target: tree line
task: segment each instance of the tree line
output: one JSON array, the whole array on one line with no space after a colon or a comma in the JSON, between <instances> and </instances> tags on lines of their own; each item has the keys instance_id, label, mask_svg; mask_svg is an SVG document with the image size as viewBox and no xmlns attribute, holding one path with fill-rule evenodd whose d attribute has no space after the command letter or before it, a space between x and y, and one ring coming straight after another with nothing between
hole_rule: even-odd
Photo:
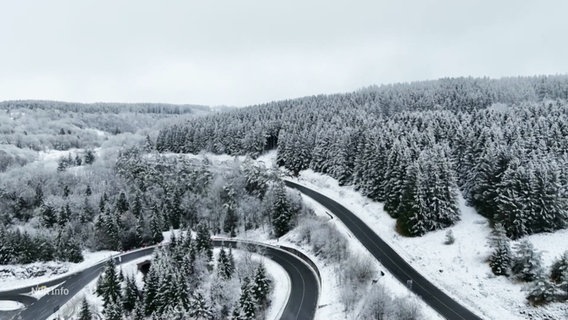
<instances>
[{"instance_id":1,"label":"tree line","mask_svg":"<svg viewBox=\"0 0 568 320\"><path fill-rule=\"evenodd\" d=\"M568 145L567 109L568 76L543 76L499 79L457 78L368 88L347 94L308 97L271 103L209 116L164 128L157 137L156 149L161 152L197 152L205 150L215 153L246 154L254 157L268 149L278 149L277 163L297 175L302 170L309 169L332 176L342 185L352 185L371 199L383 202L385 210L396 219L400 233L412 236L447 227L459 220L457 197L460 190L468 203L493 222L502 224L508 236L514 239L530 234L555 230L567 227Z\"/></svg>"}]
</instances>

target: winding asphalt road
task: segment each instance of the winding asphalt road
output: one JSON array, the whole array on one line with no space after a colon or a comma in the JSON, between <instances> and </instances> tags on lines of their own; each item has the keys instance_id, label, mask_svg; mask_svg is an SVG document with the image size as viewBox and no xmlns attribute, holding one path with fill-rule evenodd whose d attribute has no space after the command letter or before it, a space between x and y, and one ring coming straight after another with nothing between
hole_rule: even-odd
<instances>
[{"instance_id":1,"label":"winding asphalt road","mask_svg":"<svg viewBox=\"0 0 568 320\"><path fill-rule=\"evenodd\" d=\"M454 300L433 284L426 279L412 267L388 245L369 227L354 214L339 203L313 190L299 184L289 181L285 181L286 185L291 188L295 189L308 196L321 204L333 213L336 217L340 219L351 232L368 250L372 255L402 283L406 285L416 294L420 296L423 300L440 314L447 319L455 320L459 319L468 320L477 320L482 319Z\"/></svg>"},{"instance_id":2,"label":"winding asphalt road","mask_svg":"<svg viewBox=\"0 0 568 320\"><path fill-rule=\"evenodd\" d=\"M58 307L63 305L68 301L99 275L103 271L106 261L103 261L82 271L42 283L26 287L8 291L0 292L0 300L13 300L21 302L30 306L13 315L12 319L33 320L42 320L46 319L57 310ZM155 246L129 252L113 258L117 264L126 263L139 258L151 255L155 248ZM62 294L56 295L52 294L48 294L36 301L35 300L29 304L29 297L24 294L29 294L34 288L40 288L44 286L49 287L55 287L51 290L60 289L66 289L68 294ZM0 312L0 320L3 316Z\"/></svg>"},{"instance_id":3,"label":"winding asphalt road","mask_svg":"<svg viewBox=\"0 0 568 320\"><path fill-rule=\"evenodd\" d=\"M103 271L106 261L104 261L80 272L57 279L27 287L8 291L0 292L0 300L12 300L19 301L29 306L16 314L10 313L0 314L0 319L44 320L57 311L58 306L62 306L92 281ZM313 319L317 305L320 281L317 277L317 271L308 266L309 261L305 262L299 257L279 248L258 243L246 242L245 249L256 251L263 254L282 266L289 275L291 282L291 290L289 298L281 317L282 320ZM67 295L46 295L36 301L32 298L24 295L33 289L44 286L69 290ZM123 264L152 254L155 248L154 246L123 254L113 258L117 264ZM213 239L214 246L238 247L240 240L225 240Z\"/></svg>"},{"instance_id":4,"label":"winding asphalt road","mask_svg":"<svg viewBox=\"0 0 568 320\"><path fill-rule=\"evenodd\" d=\"M314 319L319 293L319 287L320 283L317 276L317 271L308 266L301 258L289 252L277 247L269 246L263 246L256 244L248 244L245 248L250 251L260 250L258 252L282 266L289 276L291 281L291 290L288 301L281 318L283 320L305 320ZM241 244L234 240L214 240L214 245L219 246L231 247L235 248Z\"/></svg>"}]
</instances>

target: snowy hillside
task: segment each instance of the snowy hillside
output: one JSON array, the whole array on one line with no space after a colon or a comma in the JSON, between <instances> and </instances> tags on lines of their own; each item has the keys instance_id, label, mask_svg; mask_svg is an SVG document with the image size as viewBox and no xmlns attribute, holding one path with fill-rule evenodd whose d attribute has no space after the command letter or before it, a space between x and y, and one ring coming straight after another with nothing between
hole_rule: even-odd
<instances>
[{"instance_id":1,"label":"snowy hillside","mask_svg":"<svg viewBox=\"0 0 568 320\"><path fill-rule=\"evenodd\" d=\"M461 301L472 309L480 311L487 319L539 319L543 318L560 319L568 315L568 308L566 304L558 303L535 308L526 303L525 283L515 283L504 277L497 277L493 275L487 261L491 252L488 242L491 231L487 219L476 213L474 209L465 205L461 196L459 202L461 220L450 228L456 240L452 245L445 245L447 230L436 231L417 238L402 237L396 231L396 220L383 211L382 204L374 202L362 196L351 187L340 187L335 179L307 170L302 171L297 181L339 201L370 226L415 268L453 297ZM562 230L554 233L533 235L526 238L533 243L537 250L542 251L544 264L548 268L554 260L561 256L564 251L568 249L568 230Z\"/></svg>"}]
</instances>

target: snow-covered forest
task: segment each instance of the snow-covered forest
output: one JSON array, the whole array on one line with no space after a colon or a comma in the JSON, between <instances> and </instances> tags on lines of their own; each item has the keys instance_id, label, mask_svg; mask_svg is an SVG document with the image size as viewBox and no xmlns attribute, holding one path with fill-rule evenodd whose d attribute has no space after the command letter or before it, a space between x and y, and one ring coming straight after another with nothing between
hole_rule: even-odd
<instances>
[{"instance_id":1,"label":"snow-covered forest","mask_svg":"<svg viewBox=\"0 0 568 320\"><path fill-rule=\"evenodd\" d=\"M122 299L136 299L145 317L167 318L173 314L191 315L197 311L202 318L219 319L231 316L241 319L260 318L268 305L266 287L260 294L256 284L263 281L266 271L259 265L236 266L230 251L221 251L216 258L211 255L210 235L237 236L247 229L262 229L276 237L286 234L295 224L297 217L308 214L299 197L287 191L277 172L256 164L250 159L214 163L205 158L196 158L174 155L161 155L154 152L153 137L161 126L193 117L207 110L195 107L151 105L133 106L123 109L121 105L80 105L57 103L50 109L50 102L11 102L2 104L3 110L0 185L0 265L27 265L31 263L52 261L77 263L83 260L85 252L126 251L163 242L163 232L173 229L183 229L198 234L193 243L188 235L172 242L154 257L149 280L156 278L160 286L155 293L149 283L135 288L128 278L121 283L102 284L101 296L105 302L105 317L115 319L123 314L136 318L134 305L124 308ZM40 267L29 276L36 276L47 272ZM8 269L0 273L4 277L12 277ZM100 280L112 278L109 271ZM176 294L176 299L167 299L166 295ZM155 302L151 294L161 296ZM104 286L113 288L109 294ZM163 287L175 284L175 288Z\"/></svg>"},{"instance_id":2,"label":"snow-covered forest","mask_svg":"<svg viewBox=\"0 0 568 320\"><path fill-rule=\"evenodd\" d=\"M198 152L203 149L213 153L246 154L255 157L269 149L278 149L278 164L287 168L294 174L309 168L337 179L341 185L352 185L363 194L374 200L384 202L384 209L396 219L399 233L408 236L417 236L453 225L460 217L457 202L458 192L483 215L495 223L497 239L518 239L527 235L558 230L568 227L568 76L541 76L498 79L474 78L454 78L431 81L370 87L348 94L322 95L269 103L171 126L160 131L155 145L159 152ZM505 240L494 241L498 258L491 258L492 267L496 260L503 259L507 273L522 273L538 263L529 258L515 267L511 252L503 247ZM548 289L536 299L566 299L566 276L555 286L548 281L531 292ZM534 250L518 248L519 256L534 255Z\"/></svg>"},{"instance_id":3,"label":"snow-covered forest","mask_svg":"<svg viewBox=\"0 0 568 320\"><path fill-rule=\"evenodd\" d=\"M2 264L53 260L80 261L80 247L95 250L125 250L162 242L162 231L188 226L192 227L204 222L216 234L236 235L242 230L265 227L278 237L284 234L293 226L295 218L306 210L298 197L288 193L278 175L270 170L256 165L249 160L232 162L219 166L209 163L206 158L201 160L175 156L164 156L148 152L152 147L142 141L143 145L122 149L115 159L105 159L102 150L100 159L86 151L84 155L64 156L58 160L59 165L50 167L29 165L10 169L2 174L2 226L0 230L0 255Z\"/></svg>"},{"instance_id":4,"label":"snow-covered forest","mask_svg":"<svg viewBox=\"0 0 568 320\"><path fill-rule=\"evenodd\" d=\"M210 116L162 130L157 139L158 151L191 152L206 150L216 153L248 154L254 157L267 149L278 148L278 163L295 172L308 168L331 175L343 184L353 184L372 199L383 201L388 212L399 218L401 234L416 235L448 226L460 218L455 205L457 189L462 190L467 200L481 212L505 227L508 236L515 238L528 234L555 230L566 226L567 220L565 191L568 181L566 167L568 144L567 114L568 76L510 78L499 80L462 78L367 88L350 94L310 97L261 105L225 114Z\"/></svg>"},{"instance_id":5,"label":"snow-covered forest","mask_svg":"<svg viewBox=\"0 0 568 320\"><path fill-rule=\"evenodd\" d=\"M419 307L406 298L390 298L383 287L368 289L378 270L364 254L347 250L349 240L312 213L299 195L286 189L279 168L259 164L255 159L269 150L276 150L276 163L293 176L307 169L335 178L341 186L351 186L369 199L383 203L385 211L396 220L396 232L405 237L419 237L460 222L459 195L490 221L493 232L488 240L493 251L486 264L492 274L527 283L527 300L534 305L568 300L568 251L547 268L542 265L540 254L524 236L566 229L568 220L568 76L542 76L499 79L461 78L370 87L346 94L312 96L214 113L206 107L156 104L80 104L40 101L13 101L0 104L0 265L17 265L51 261L75 263L83 260L86 252L125 251L164 242L163 231L182 230L182 236L157 251L143 284L119 273L111 262L97 284L97 294L104 303L103 315L109 319L191 317L211 319L260 319L270 304L266 299L270 280L262 264L240 263L228 249L212 254L209 236L214 235L237 237L256 232L275 240L292 233L292 242L305 247L327 266L336 266L344 312L377 313L371 305L388 302L398 307L384 308L393 316L407 304L416 318L420 315ZM244 156L221 162L212 160L201 152ZM446 243L456 241L449 232ZM85 313L93 309L86 304Z\"/></svg>"}]
</instances>

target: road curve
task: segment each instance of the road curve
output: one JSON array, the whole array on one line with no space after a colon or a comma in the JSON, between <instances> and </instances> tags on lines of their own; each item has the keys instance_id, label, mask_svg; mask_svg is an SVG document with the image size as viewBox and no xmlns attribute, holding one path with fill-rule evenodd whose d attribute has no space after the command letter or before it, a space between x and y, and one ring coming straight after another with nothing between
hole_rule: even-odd
<instances>
[{"instance_id":1,"label":"road curve","mask_svg":"<svg viewBox=\"0 0 568 320\"><path fill-rule=\"evenodd\" d=\"M11 319L32 320L44 320L54 313L58 307L62 306L92 281L103 271L106 261L98 264L76 273L43 283L4 292L0 292L0 299L21 301L29 306L11 317ZM261 252L266 256L282 266L290 276L291 282L291 289L290 296L281 317L282 320L303 319L313 319L317 305L319 290L319 283L314 271L298 257L290 253L271 246L263 245L259 243L247 243L246 248ZM34 288L45 286L51 287L58 284L57 288L65 288L69 293L65 295L46 295L36 301L30 301L34 298L23 295L30 292ZM152 254L156 246L125 253L113 258L117 264L123 264ZM212 241L215 246L237 247L239 240L220 240L216 239ZM2 313L0 313L0 319L2 319Z\"/></svg>"},{"instance_id":2,"label":"road curve","mask_svg":"<svg viewBox=\"0 0 568 320\"><path fill-rule=\"evenodd\" d=\"M257 252L279 264L289 275L291 282L291 290L289 298L281 318L283 320L303 320L314 319L319 293L319 281L316 274L317 270L314 270L299 257L289 252L276 247L270 246L260 245L256 243L247 244L243 247L239 241L231 240L214 240L214 245L219 246L245 248L250 251L261 250Z\"/></svg>"},{"instance_id":3,"label":"road curve","mask_svg":"<svg viewBox=\"0 0 568 320\"><path fill-rule=\"evenodd\" d=\"M34 320L42 320L46 319L57 310L58 306L62 306L99 275L103 271L106 261L101 262L84 270L63 277L26 287L16 289L8 291L0 292L0 300L6 297L18 295L26 299L24 294L32 292L32 288L36 288L44 286L49 287L57 286L51 290L59 288L63 288L67 290L66 294L57 295L47 294L24 309L14 315L11 319ZM126 263L145 256L151 255L156 246L145 248L125 253L119 256L113 257L114 261L118 264ZM2 318L2 314L0 314L0 319Z\"/></svg>"},{"instance_id":4,"label":"road curve","mask_svg":"<svg viewBox=\"0 0 568 320\"><path fill-rule=\"evenodd\" d=\"M340 219L351 232L368 250L372 255L402 283L410 287L411 291L420 296L423 300L440 314L447 319L479 320L481 318L454 300L433 284L426 279L412 267L387 244L368 226L350 211L337 202L313 190L299 184L289 181L285 181L286 185L291 188L295 189L318 202L332 212L336 217Z\"/></svg>"}]
</instances>

